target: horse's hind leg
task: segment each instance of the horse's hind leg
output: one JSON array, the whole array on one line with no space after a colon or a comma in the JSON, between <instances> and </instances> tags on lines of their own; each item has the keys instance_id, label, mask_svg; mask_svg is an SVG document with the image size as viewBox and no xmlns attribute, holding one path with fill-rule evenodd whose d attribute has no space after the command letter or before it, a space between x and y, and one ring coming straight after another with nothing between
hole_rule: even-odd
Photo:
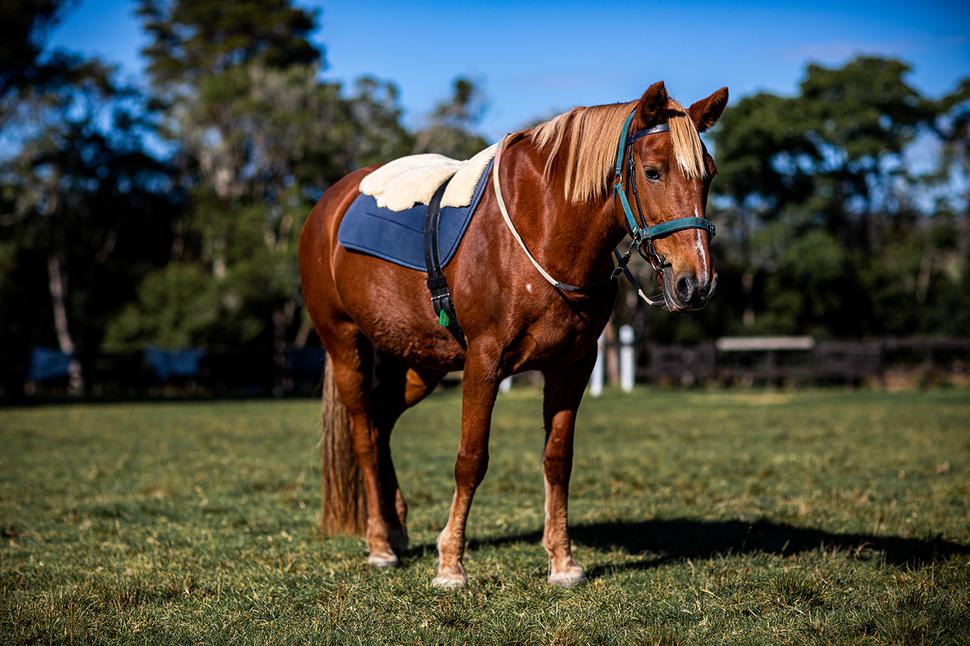
<instances>
[{"instance_id":1,"label":"horse's hind leg","mask_svg":"<svg viewBox=\"0 0 970 646\"><path fill-rule=\"evenodd\" d=\"M382 515L388 523L388 537L394 552L399 555L408 547L408 537L406 523L408 508L396 475L391 452L390 439L394 425L403 412L420 401L435 388L445 373L409 368L389 355L377 351L374 372L376 380L372 392L370 409L372 418L377 427L378 469L381 491Z\"/></svg>"},{"instance_id":2,"label":"horse's hind leg","mask_svg":"<svg viewBox=\"0 0 970 646\"><path fill-rule=\"evenodd\" d=\"M367 505L367 539L370 564L381 567L398 565L398 556L407 548L408 536L406 527L407 505L399 484L391 455L390 438L394 425L405 409L417 403L433 390L445 373L411 369L398 360L375 350L367 339L355 331L333 356L336 383L349 414L355 454L364 476Z\"/></svg>"},{"instance_id":3,"label":"horse's hind leg","mask_svg":"<svg viewBox=\"0 0 970 646\"><path fill-rule=\"evenodd\" d=\"M407 408L413 406L422 400L433 391L447 373L411 367L407 369L404 382L404 390L403 405L397 415L398 417ZM398 484L388 444L387 462L395 490L395 510L401 527L403 531L403 550L407 545L406 523L408 508L406 501Z\"/></svg>"},{"instance_id":4,"label":"horse's hind leg","mask_svg":"<svg viewBox=\"0 0 970 646\"><path fill-rule=\"evenodd\" d=\"M545 379L543 408L546 437L543 461L546 500L545 505L545 524L542 542L549 556L549 584L570 588L585 581L585 572L572 556L567 526L568 489L572 465L574 428L577 411L596 358L595 351L567 369L548 370L544 374Z\"/></svg>"},{"instance_id":5,"label":"horse's hind leg","mask_svg":"<svg viewBox=\"0 0 970 646\"><path fill-rule=\"evenodd\" d=\"M395 549L400 550L406 546L406 532L398 512L398 499L403 503L390 455L389 437L394 423L405 407L405 368L395 361L379 357L368 340L355 329L347 329L339 342L331 345L330 351L336 385L349 415L354 452L364 478L367 513L367 541L369 552L368 563L377 566L393 566L399 563Z\"/></svg>"}]
</instances>

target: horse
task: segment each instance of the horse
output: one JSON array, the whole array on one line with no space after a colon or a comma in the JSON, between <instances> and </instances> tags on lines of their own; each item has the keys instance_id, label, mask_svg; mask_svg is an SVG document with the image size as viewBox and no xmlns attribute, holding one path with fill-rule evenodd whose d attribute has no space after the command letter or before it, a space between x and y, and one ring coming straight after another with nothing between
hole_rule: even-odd
<instances>
[{"instance_id":1,"label":"horse","mask_svg":"<svg viewBox=\"0 0 970 646\"><path fill-rule=\"evenodd\" d=\"M637 101L573 109L549 121L504 137L493 162L493 184L487 187L455 255L444 271L467 343L461 343L432 315L424 273L343 248L336 240L340 220L357 195L361 180L380 165L354 170L330 187L311 211L300 234L299 261L305 305L328 356L328 371L350 419L350 441L365 484L367 561L374 566L395 566L407 544L406 506L392 462L389 439L398 416L428 395L449 371L462 370L460 441L454 468L455 490L447 522L437 540L438 564L433 585L452 589L468 582L463 563L466 523L474 494L488 469L491 414L502 379L529 369L543 373L545 520L542 543L549 557L548 583L566 588L584 582L585 573L572 554L567 527L567 503L577 411L597 355L597 341L612 312L617 291L616 279L634 250L653 264L664 304L672 313L701 308L710 297L717 279L709 247L714 226L704 217L715 164L698 135L716 123L728 101L727 87L685 108L672 99L662 81L652 84ZM633 237L626 254L613 253L627 235Z\"/></svg>"}]
</instances>

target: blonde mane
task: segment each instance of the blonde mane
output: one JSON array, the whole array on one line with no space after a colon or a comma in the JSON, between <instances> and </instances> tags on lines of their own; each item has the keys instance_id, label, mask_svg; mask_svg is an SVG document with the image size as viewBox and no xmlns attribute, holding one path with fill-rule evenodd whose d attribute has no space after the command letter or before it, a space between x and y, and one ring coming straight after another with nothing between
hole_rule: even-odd
<instances>
[{"instance_id":1,"label":"blonde mane","mask_svg":"<svg viewBox=\"0 0 970 646\"><path fill-rule=\"evenodd\" d=\"M565 176L565 196L568 201L577 204L604 198L609 194L615 163L619 134L625 119L636 106L635 102L591 107L577 107L533 128L528 132L539 149L548 155L544 171L544 178L550 178L557 163L561 158ZM667 108L674 155L681 170L689 180L706 177L706 168L703 158L703 150L696 127L684 108L673 99L669 99Z\"/></svg>"}]
</instances>

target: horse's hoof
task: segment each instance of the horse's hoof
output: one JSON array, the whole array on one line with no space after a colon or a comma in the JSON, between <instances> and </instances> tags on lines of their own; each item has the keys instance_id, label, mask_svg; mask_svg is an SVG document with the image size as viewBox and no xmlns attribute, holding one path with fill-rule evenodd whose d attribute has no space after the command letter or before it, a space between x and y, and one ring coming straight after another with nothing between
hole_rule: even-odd
<instances>
[{"instance_id":1,"label":"horse's hoof","mask_svg":"<svg viewBox=\"0 0 970 646\"><path fill-rule=\"evenodd\" d=\"M409 537L406 529L402 529L398 530L394 530L390 533L389 540L395 553L403 553L408 549L409 543Z\"/></svg>"},{"instance_id":2,"label":"horse's hoof","mask_svg":"<svg viewBox=\"0 0 970 646\"><path fill-rule=\"evenodd\" d=\"M551 585L567 589L576 587L586 582L586 578L585 573L581 567L573 567L560 572L549 573L548 582Z\"/></svg>"},{"instance_id":3,"label":"horse's hoof","mask_svg":"<svg viewBox=\"0 0 970 646\"><path fill-rule=\"evenodd\" d=\"M466 577L436 576L432 582L432 586L443 589L458 589L462 588L466 585L467 581Z\"/></svg>"},{"instance_id":4,"label":"horse's hoof","mask_svg":"<svg viewBox=\"0 0 970 646\"><path fill-rule=\"evenodd\" d=\"M391 568L400 566L400 561L396 555L387 553L376 553L368 555L368 564L373 567L380 568Z\"/></svg>"},{"instance_id":5,"label":"horse's hoof","mask_svg":"<svg viewBox=\"0 0 970 646\"><path fill-rule=\"evenodd\" d=\"M439 573L432 581L432 586L444 589L456 589L464 587L467 582L467 578L463 573L455 574L449 574Z\"/></svg>"}]
</instances>

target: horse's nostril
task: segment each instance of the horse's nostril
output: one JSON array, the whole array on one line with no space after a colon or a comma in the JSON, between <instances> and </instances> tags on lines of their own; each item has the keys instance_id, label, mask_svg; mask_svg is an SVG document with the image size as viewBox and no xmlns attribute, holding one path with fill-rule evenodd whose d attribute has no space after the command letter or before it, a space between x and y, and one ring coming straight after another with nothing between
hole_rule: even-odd
<instances>
[{"instance_id":1,"label":"horse's nostril","mask_svg":"<svg viewBox=\"0 0 970 646\"><path fill-rule=\"evenodd\" d=\"M675 290L678 297L683 303L689 303L691 300L695 290L695 281L688 275L681 275L676 281L675 286Z\"/></svg>"}]
</instances>

